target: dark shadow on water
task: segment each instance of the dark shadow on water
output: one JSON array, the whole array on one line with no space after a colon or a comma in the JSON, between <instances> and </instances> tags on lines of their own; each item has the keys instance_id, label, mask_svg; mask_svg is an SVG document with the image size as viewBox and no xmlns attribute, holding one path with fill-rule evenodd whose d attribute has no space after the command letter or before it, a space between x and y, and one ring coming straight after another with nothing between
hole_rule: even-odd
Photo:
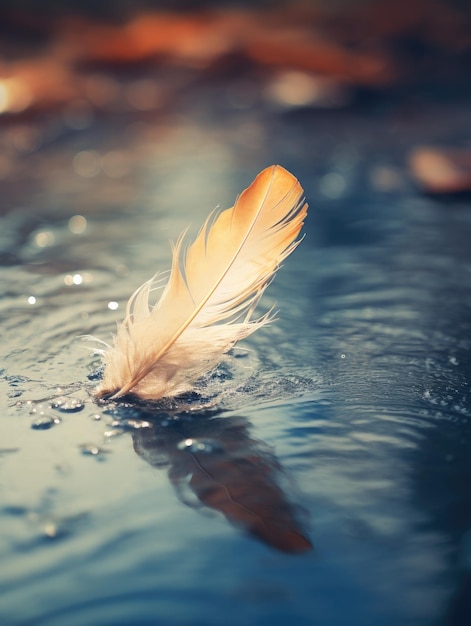
<instances>
[{"instance_id":1,"label":"dark shadow on water","mask_svg":"<svg viewBox=\"0 0 471 626\"><path fill-rule=\"evenodd\" d=\"M269 445L252 437L250 433L251 424L246 418L238 416L219 416L213 413L200 413L196 415L180 415L144 413L133 408L119 407L113 411L123 427L131 429L135 452L156 469L167 469L168 476L181 502L190 507L198 509L205 507L223 514L230 523L240 528L267 545L285 553L301 553L312 550L312 545L304 530L307 514L302 507L291 500L289 480Z\"/></svg>"}]
</instances>

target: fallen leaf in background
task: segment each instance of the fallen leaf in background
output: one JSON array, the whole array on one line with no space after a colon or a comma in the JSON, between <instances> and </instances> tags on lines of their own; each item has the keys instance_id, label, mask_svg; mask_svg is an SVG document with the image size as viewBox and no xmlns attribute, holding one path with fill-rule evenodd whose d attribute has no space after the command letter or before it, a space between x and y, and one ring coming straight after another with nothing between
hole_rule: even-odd
<instances>
[{"instance_id":1,"label":"fallen leaf in background","mask_svg":"<svg viewBox=\"0 0 471 626\"><path fill-rule=\"evenodd\" d=\"M418 147L410 153L408 159L411 173L416 181L426 192L435 194L450 193L457 193L471 191L471 149Z\"/></svg>"},{"instance_id":2,"label":"fallen leaf in background","mask_svg":"<svg viewBox=\"0 0 471 626\"><path fill-rule=\"evenodd\" d=\"M264 84L277 72L298 71L314 77L327 77L342 85L382 88L421 79L433 66L433 76L440 73L440 59L450 51L454 54L454 71L458 77L471 45L471 13L464 8L452 7L441 1L411 0L407 3L384 0L380 2L356 2L335 9L322 4L295 2L273 8L229 9L202 8L198 10L177 12L136 8L136 12L117 23L110 8L109 19L98 20L70 12L65 15L4 8L0 16L9 37L0 38L3 52L0 57L0 114L19 114L25 111L56 107L75 98L88 99L96 107L111 105L109 90L103 89L102 98L90 95L90 78L95 79L97 74L108 76L117 70L185 69L189 72L173 90L192 85L195 76L211 78L214 70L228 77L236 65L245 73L256 71ZM26 40L40 41L19 55L15 34ZM410 40L427 49L427 54L416 53L406 44ZM158 109L162 103L159 96L153 99ZM115 93L114 104L121 101L120 95Z\"/></svg>"}]
</instances>

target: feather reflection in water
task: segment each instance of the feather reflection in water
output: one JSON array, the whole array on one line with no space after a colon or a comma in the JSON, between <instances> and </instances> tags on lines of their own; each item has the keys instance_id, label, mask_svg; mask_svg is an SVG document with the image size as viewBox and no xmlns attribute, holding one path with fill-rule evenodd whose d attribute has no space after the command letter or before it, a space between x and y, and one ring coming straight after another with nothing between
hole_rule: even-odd
<instances>
[{"instance_id":1,"label":"feather reflection in water","mask_svg":"<svg viewBox=\"0 0 471 626\"><path fill-rule=\"evenodd\" d=\"M221 418L204 416L153 421L152 427L133 430L133 442L136 453L153 466L159 468L168 467L168 475L181 501L192 507L206 506L223 514L230 523L240 527L269 546L287 553L300 553L311 550L312 546L303 529L302 519L306 517L304 510L292 502L281 486L286 480L283 469L267 445L251 437L249 431L250 423L244 418L235 416Z\"/></svg>"}]
</instances>

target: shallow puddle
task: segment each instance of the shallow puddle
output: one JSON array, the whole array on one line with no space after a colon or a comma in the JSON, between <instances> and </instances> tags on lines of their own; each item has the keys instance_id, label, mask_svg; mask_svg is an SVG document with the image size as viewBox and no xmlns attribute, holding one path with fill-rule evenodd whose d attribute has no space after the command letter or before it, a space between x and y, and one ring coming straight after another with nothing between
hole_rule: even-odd
<instances>
[{"instance_id":1,"label":"shallow puddle","mask_svg":"<svg viewBox=\"0 0 471 626\"><path fill-rule=\"evenodd\" d=\"M105 624L291 624L360 625L437 624L447 616L464 615L471 563L470 435L471 214L469 201L421 197L404 172L402 156L413 143L438 137L435 122L447 115L450 137L469 131L469 102L432 103L424 120L402 118L393 101L340 111L268 112L255 106L242 112L221 92L199 86L198 96L182 100L177 111L162 118L101 121L45 142L23 159L23 179L9 179L1 233L2 415L0 422L1 611L4 624L64 625ZM170 267L170 244L189 223L195 231L215 205L227 207L263 166L279 161L300 179L310 206L304 241L286 262L261 302L261 311L277 305L278 320L243 342L216 371L199 384L198 394L165 404L95 403L92 394L100 362L85 334L109 341L132 291L155 272Z\"/></svg>"}]
</instances>

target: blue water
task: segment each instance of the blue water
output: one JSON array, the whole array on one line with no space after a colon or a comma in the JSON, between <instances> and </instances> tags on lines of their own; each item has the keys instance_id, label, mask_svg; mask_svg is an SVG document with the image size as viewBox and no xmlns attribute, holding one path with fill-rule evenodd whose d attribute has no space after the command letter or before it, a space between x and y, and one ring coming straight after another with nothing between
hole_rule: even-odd
<instances>
[{"instance_id":1,"label":"blue water","mask_svg":"<svg viewBox=\"0 0 471 626\"><path fill-rule=\"evenodd\" d=\"M446 113L448 140L469 135L469 102L430 103L423 118L403 119L394 102L364 105L341 111L275 113L257 109L242 112L214 101L214 91L202 89L197 98L182 101L175 115L142 121L96 120L87 128L41 145L35 153L23 155L24 181L7 180L9 193L2 205L2 415L0 421L0 612L2 625L123 625L316 624L341 626L467 624L471 559L470 436L471 405L469 398L471 297L470 199L432 199L418 193L404 167L404 154L414 143L444 139L436 124ZM108 341L132 291L157 270L169 267L171 240L190 222L195 231L214 205L228 206L260 169L273 162L281 162L299 177L311 208L304 241L280 271L260 305L266 310L276 303L279 321L252 336L204 384L207 403L191 398L176 406L98 405L92 399L93 374L100 361L80 336L91 334ZM75 412L52 407L54 399L65 397L82 403ZM389 173L390 186L375 184L380 166ZM119 150L121 170L109 166Z\"/></svg>"}]
</instances>

